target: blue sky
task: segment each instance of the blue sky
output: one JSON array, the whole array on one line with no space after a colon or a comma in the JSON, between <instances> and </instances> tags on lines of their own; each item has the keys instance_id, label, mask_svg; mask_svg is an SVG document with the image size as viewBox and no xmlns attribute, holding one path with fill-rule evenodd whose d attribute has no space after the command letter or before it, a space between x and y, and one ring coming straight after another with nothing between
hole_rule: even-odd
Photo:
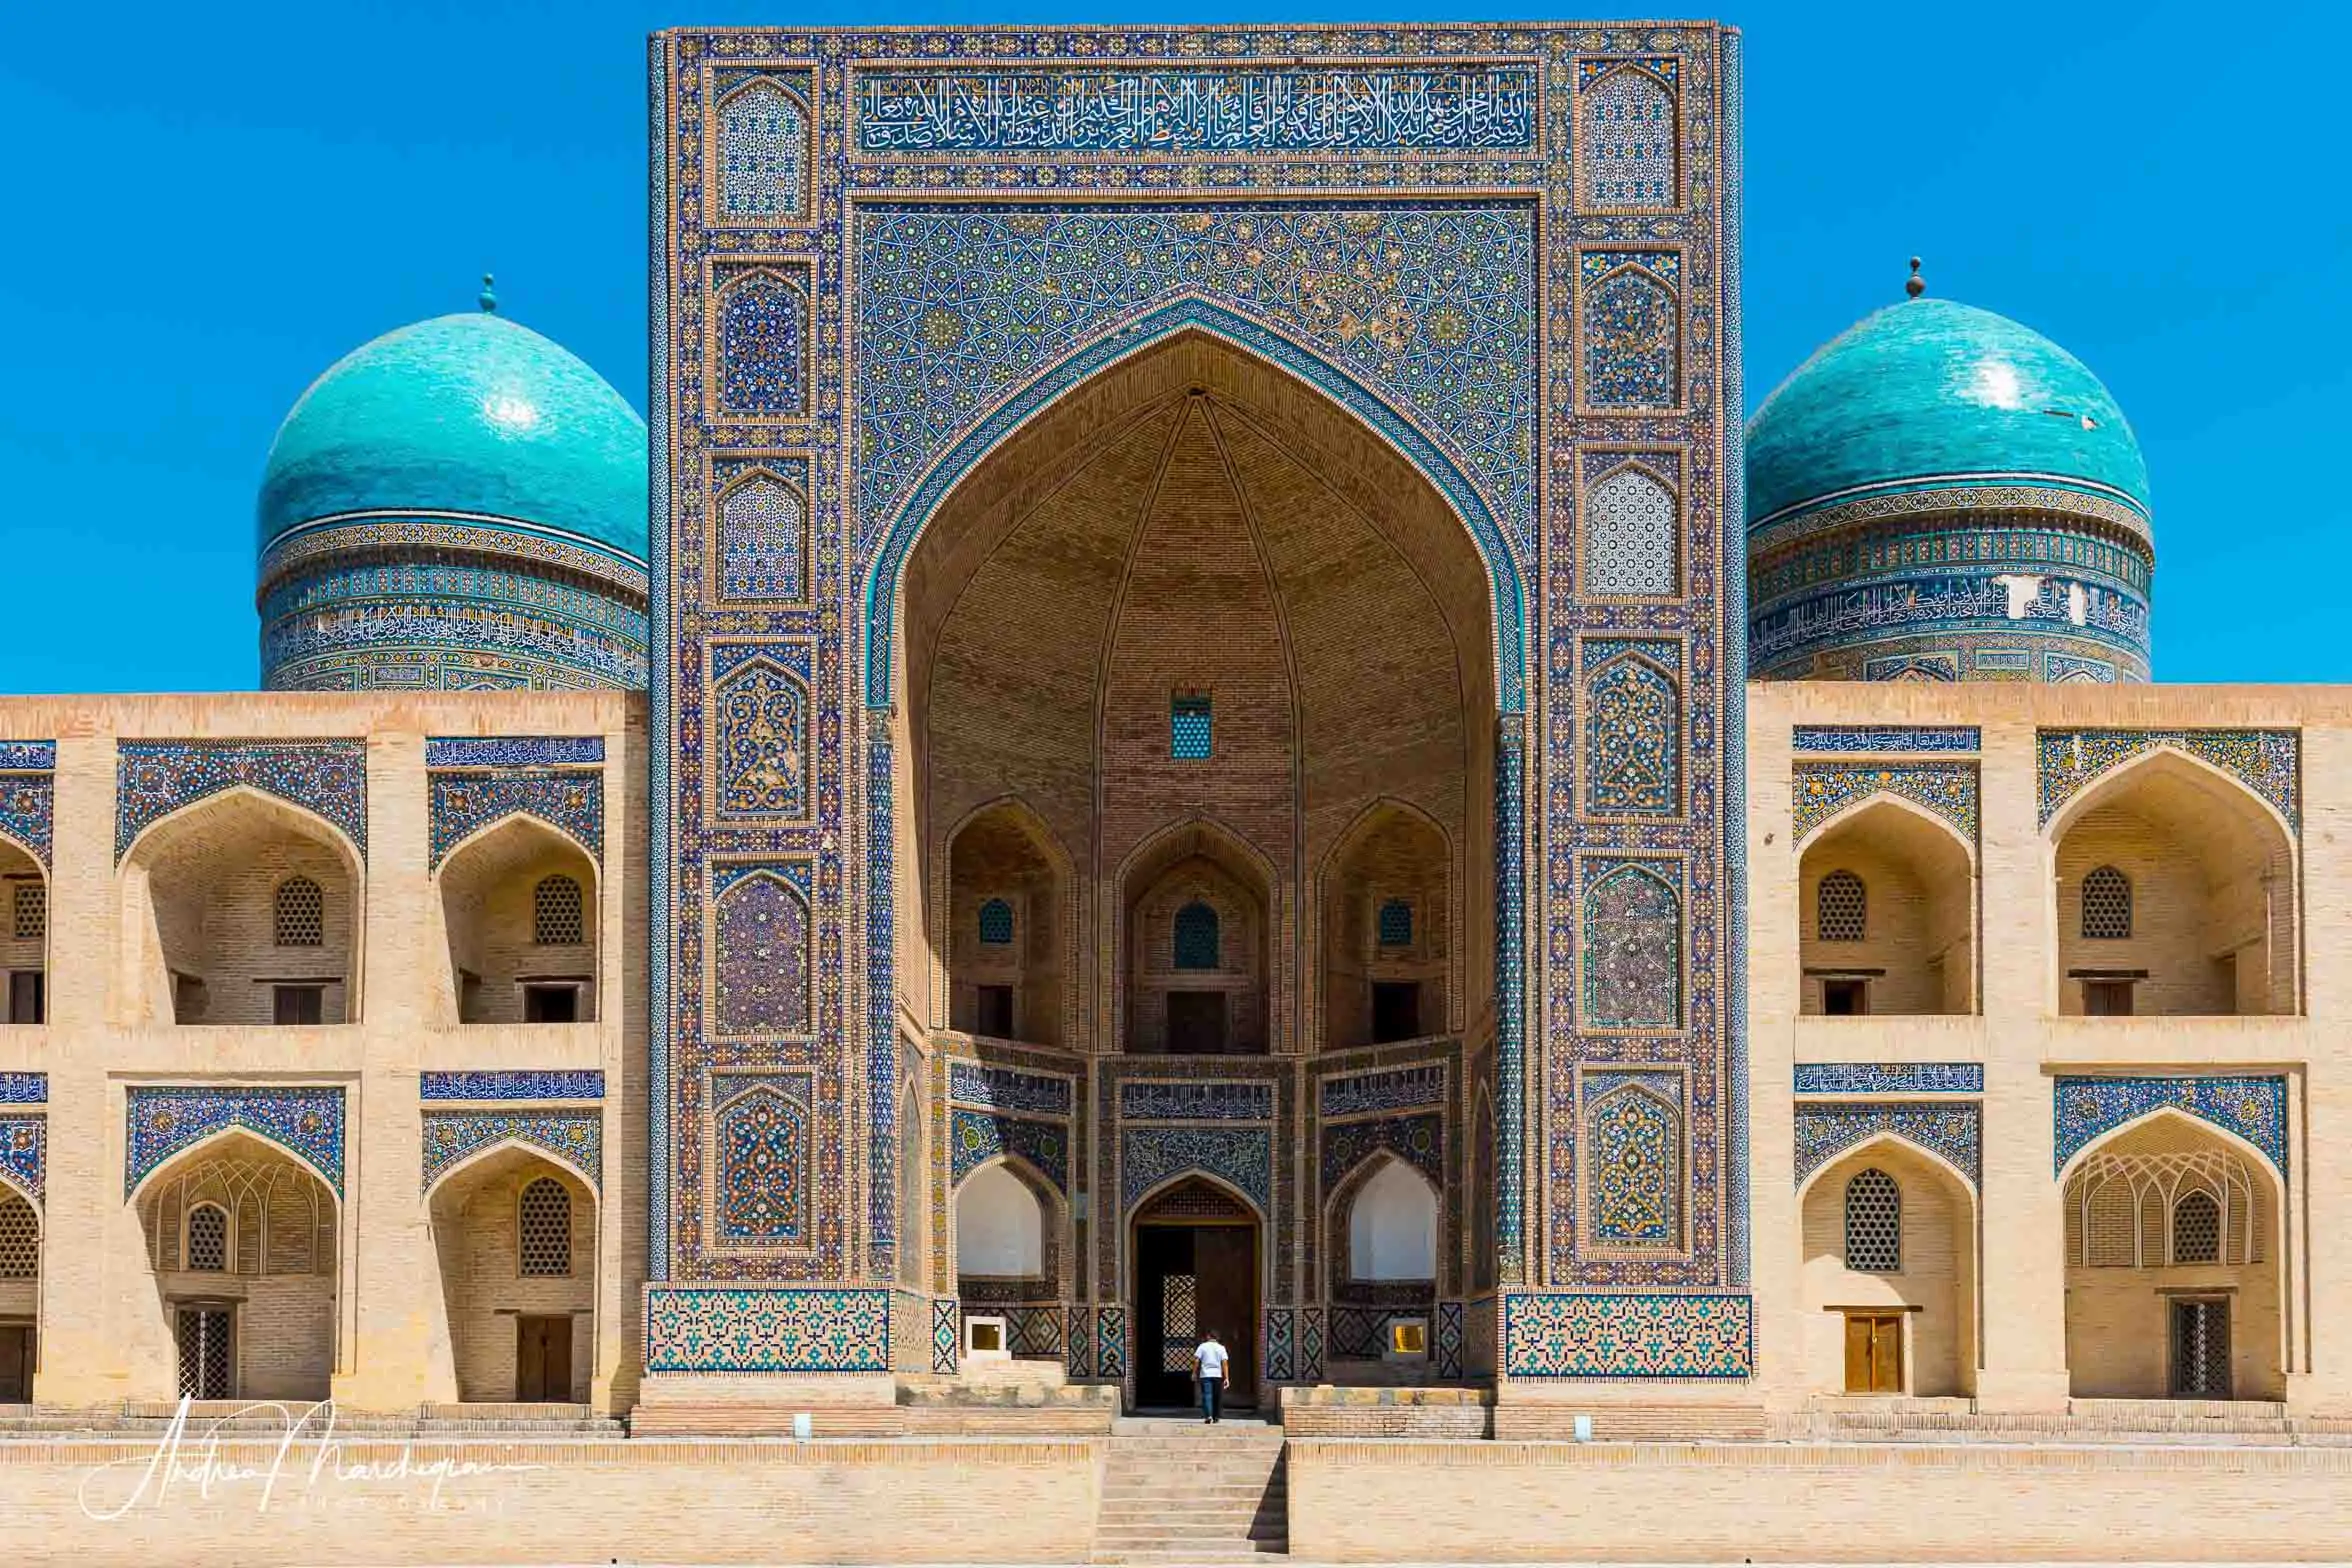
<instances>
[{"instance_id":1,"label":"blue sky","mask_svg":"<svg viewBox=\"0 0 2352 1568\"><path fill-rule=\"evenodd\" d=\"M674 23L1168 22L1169 10L1118 3L865 9L694 1L680 9L618 3L192 6L123 0L101 12L28 7L0 55L0 138L13 149L15 242L0 247L0 299L14 374L0 379L0 580L7 583L1 691L236 689L256 681L251 496L277 420L318 371L367 337L417 318L470 307L481 271L495 270L506 312L573 348L644 408L644 33ZM2158 528L2157 673L2164 680L2352 680L2352 639L2340 630L2352 510L2339 476L2352 391L2352 209L2333 94L2310 86L2304 64L2341 57L2352 31L2338 8L2264 7L2257 27L2202 6L1842 3L1729 5L1749 39L1746 321L1751 405L1820 342L1899 293L1907 256L1922 253L1933 290L2013 316L2059 339L2101 374L2134 422L2154 476ZM1561 12L1362 2L1183 13L1185 20L1485 20ZM1576 16L1641 16L1652 9L1583 6Z\"/></svg>"}]
</instances>

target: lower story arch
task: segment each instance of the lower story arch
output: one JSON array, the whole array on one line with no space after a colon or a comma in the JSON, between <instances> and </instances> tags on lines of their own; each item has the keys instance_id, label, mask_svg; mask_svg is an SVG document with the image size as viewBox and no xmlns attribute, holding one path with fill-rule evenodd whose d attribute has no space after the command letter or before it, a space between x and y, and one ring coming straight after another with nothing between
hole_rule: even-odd
<instances>
[{"instance_id":1,"label":"lower story arch","mask_svg":"<svg viewBox=\"0 0 2352 1568\"><path fill-rule=\"evenodd\" d=\"M1261 1218L1254 1205L1216 1179L1192 1172L1159 1187L1134 1208L1130 1222L1129 1251L1136 1352L1134 1398L1139 1407L1188 1406L1194 1398L1193 1351L1203 1338L1213 1333L1230 1351L1226 1389L1228 1404L1249 1408L1258 1405L1257 1325L1260 1321L1265 1254Z\"/></svg>"}]
</instances>

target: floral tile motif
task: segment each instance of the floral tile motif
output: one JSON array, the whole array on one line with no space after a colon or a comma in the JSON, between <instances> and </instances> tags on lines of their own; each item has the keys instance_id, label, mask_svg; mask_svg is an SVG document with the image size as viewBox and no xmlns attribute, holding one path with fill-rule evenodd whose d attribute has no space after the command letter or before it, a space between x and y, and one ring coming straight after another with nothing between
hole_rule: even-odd
<instances>
[{"instance_id":1,"label":"floral tile motif","mask_svg":"<svg viewBox=\"0 0 2352 1568\"><path fill-rule=\"evenodd\" d=\"M1918 1094L1982 1094L1984 1090L1984 1064L1976 1062L1949 1063L1798 1063L1793 1067L1794 1091L1797 1095Z\"/></svg>"},{"instance_id":2,"label":"floral tile motif","mask_svg":"<svg viewBox=\"0 0 2352 1568\"><path fill-rule=\"evenodd\" d=\"M1596 250L1582 253L1580 267L1584 285L1582 401L1590 408L1614 410L1669 410L1680 403L1679 302L1681 258L1673 252Z\"/></svg>"},{"instance_id":3,"label":"floral tile motif","mask_svg":"<svg viewBox=\"0 0 2352 1568\"><path fill-rule=\"evenodd\" d=\"M1799 1186L1816 1170L1856 1146L1882 1134L1890 1134L1939 1155L1964 1174L1973 1186L1981 1181L1982 1108L1977 1102L1933 1103L1904 1102L1807 1104L1796 1108L1794 1178Z\"/></svg>"},{"instance_id":4,"label":"floral tile motif","mask_svg":"<svg viewBox=\"0 0 2352 1568\"><path fill-rule=\"evenodd\" d=\"M2057 1077L2053 1089L2055 1128L2054 1171L2061 1171L2077 1152L2110 1131L2168 1106L2230 1132L2259 1149L2284 1179L2288 1169L2286 1117L2286 1080L2280 1075L2101 1076Z\"/></svg>"},{"instance_id":5,"label":"floral tile motif","mask_svg":"<svg viewBox=\"0 0 2352 1568\"><path fill-rule=\"evenodd\" d=\"M1017 1155L1053 1183L1058 1190L1068 1193L1070 1144L1068 1130L1060 1123L956 1106L951 1113L951 1185L958 1185L983 1164L1003 1154Z\"/></svg>"},{"instance_id":6,"label":"floral tile motif","mask_svg":"<svg viewBox=\"0 0 2352 1568\"><path fill-rule=\"evenodd\" d=\"M1681 1075L1663 1072L1586 1072L1583 1083L1584 1131L1591 1196L1590 1226L1594 1242L1602 1247L1679 1248L1682 1239L1681 1208L1685 1159Z\"/></svg>"},{"instance_id":7,"label":"floral tile motif","mask_svg":"<svg viewBox=\"0 0 2352 1568\"><path fill-rule=\"evenodd\" d=\"M422 1114L422 1190L429 1190L445 1175L479 1151L510 1141L540 1149L573 1167L594 1186L602 1186L602 1118L600 1110L427 1111Z\"/></svg>"},{"instance_id":8,"label":"floral tile motif","mask_svg":"<svg viewBox=\"0 0 2352 1568\"><path fill-rule=\"evenodd\" d=\"M2037 737L2040 822L2046 825L2068 801L2112 769L2157 748L2171 747L2236 778L2280 812L2291 832L2299 832L2300 732L2289 730L2042 730Z\"/></svg>"},{"instance_id":9,"label":"floral tile motif","mask_svg":"<svg viewBox=\"0 0 2352 1568\"><path fill-rule=\"evenodd\" d=\"M367 848L366 750L364 741L339 739L279 742L120 741L117 747L118 796L115 852L119 861L145 827L185 806L240 785L309 809L345 833L364 860Z\"/></svg>"},{"instance_id":10,"label":"floral tile motif","mask_svg":"<svg viewBox=\"0 0 2352 1568\"><path fill-rule=\"evenodd\" d=\"M1264 1127L1203 1126L1123 1127L1120 1137L1122 1213L1131 1212L1147 1193L1173 1178L1195 1170L1218 1178L1246 1196L1262 1215L1272 1214L1272 1133Z\"/></svg>"},{"instance_id":11,"label":"floral tile motif","mask_svg":"<svg viewBox=\"0 0 2352 1568\"><path fill-rule=\"evenodd\" d=\"M1503 1373L1508 1378L1701 1379L1737 1379L1752 1376L1756 1365L1752 1298L1742 1295L1513 1293L1505 1298Z\"/></svg>"},{"instance_id":12,"label":"floral tile motif","mask_svg":"<svg viewBox=\"0 0 2352 1568\"><path fill-rule=\"evenodd\" d=\"M420 1073L420 1099L427 1101L484 1101L601 1100L605 1093L605 1078L601 1070L579 1069L575 1070L497 1070L427 1071Z\"/></svg>"},{"instance_id":13,"label":"floral tile motif","mask_svg":"<svg viewBox=\"0 0 2352 1568\"><path fill-rule=\"evenodd\" d=\"M1583 920L1585 1013L1589 1026L1602 1029L1671 1029L1680 1025L1682 979L1681 910L1674 865L1665 861L1598 859L1587 862Z\"/></svg>"},{"instance_id":14,"label":"floral tile motif","mask_svg":"<svg viewBox=\"0 0 2352 1568\"><path fill-rule=\"evenodd\" d=\"M809 1080L805 1073L715 1074L712 1083L717 1168L714 1222L719 1243L730 1246L798 1246L811 1234L813 1199L811 1176L813 1136Z\"/></svg>"},{"instance_id":15,"label":"floral tile motif","mask_svg":"<svg viewBox=\"0 0 2352 1568\"><path fill-rule=\"evenodd\" d=\"M808 816L810 698L804 678L788 665L799 661L782 657L787 650L776 648L732 659L713 684L711 753L720 815L731 819L797 821Z\"/></svg>"},{"instance_id":16,"label":"floral tile motif","mask_svg":"<svg viewBox=\"0 0 2352 1568\"><path fill-rule=\"evenodd\" d=\"M1596 815L1680 815L1680 651L1673 641L1595 640L1586 642L1586 810Z\"/></svg>"},{"instance_id":17,"label":"floral tile motif","mask_svg":"<svg viewBox=\"0 0 2352 1568\"><path fill-rule=\"evenodd\" d=\"M810 1026L809 973L810 925L805 864L776 865L729 864L715 878L717 1031L729 1035L806 1034Z\"/></svg>"},{"instance_id":18,"label":"floral tile motif","mask_svg":"<svg viewBox=\"0 0 2352 1568\"><path fill-rule=\"evenodd\" d=\"M810 1289L655 1284L646 1287L645 1366L649 1373L882 1373L891 1370L891 1292L882 1288Z\"/></svg>"},{"instance_id":19,"label":"floral tile motif","mask_svg":"<svg viewBox=\"0 0 2352 1568\"><path fill-rule=\"evenodd\" d=\"M487 771L436 771L428 774L431 864L436 869L454 848L482 828L511 815L526 814L559 829L601 864L605 834L604 811L605 782L601 771L594 769L504 768Z\"/></svg>"},{"instance_id":20,"label":"floral tile motif","mask_svg":"<svg viewBox=\"0 0 2352 1568\"><path fill-rule=\"evenodd\" d=\"M45 1199L46 1118L44 1114L0 1114L0 1166L36 1204Z\"/></svg>"},{"instance_id":21,"label":"floral tile motif","mask_svg":"<svg viewBox=\"0 0 2352 1568\"><path fill-rule=\"evenodd\" d=\"M1979 819L1978 774L1974 763L1917 763L1900 766L1878 766L1802 761L1795 764L1792 786L1792 842L1802 841L1809 833L1855 803L1882 792L1909 800L1953 824L1972 845L1977 840Z\"/></svg>"},{"instance_id":22,"label":"floral tile motif","mask_svg":"<svg viewBox=\"0 0 2352 1568\"><path fill-rule=\"evenodd\" d=\"M29 773L0 773L0 835L21 844L44 869L51 864L54 804L53 775L47 772Z\"/></svg>"},{"instance_id":23,"label":"floral tile motif","mask_svg":"<svg viewBox=\"0 0 2352 1568\"><path fill-rule=\"evenodd\" d=\"M1382 1150L1397 1156L1425 1176L1441 1192L1445 1189L1444 1148L1444 1118L1438 1113L1391 1116L1329 1124L1323 1128L1320 1166L1324 1193L1328 1195L1367 1158Z\"/></svg>"},{"instance_id":24,"label":"floral tile motif","mask_svg":"<svg viewBox=\"0 0 2352 1568\"><path fill-rule=\"evenodd\" d=\"M278 1145L311 1166L338 1195L342 1194L345 1114L344 1090L339 1087L132 1087L126 1089L126 1156L124 1183L126 1198L158 1166L207 1137L226 1128L239 1128Z\"/></svg>"}]
</instances>

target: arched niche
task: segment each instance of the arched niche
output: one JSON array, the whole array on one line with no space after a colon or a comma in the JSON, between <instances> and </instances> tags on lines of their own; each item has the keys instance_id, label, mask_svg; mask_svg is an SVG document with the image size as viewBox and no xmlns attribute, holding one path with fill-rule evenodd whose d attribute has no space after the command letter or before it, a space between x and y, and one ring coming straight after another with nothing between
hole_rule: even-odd
<instances>
[{"instance_id":1,"label":"arched niche","mask_svg":"<svg viewBox=\"0 0 2352 1568\"><path fill-rule=\"evenodd\" d=\"M1126 985L1123 1049L1132 1054L1229 1055L1267 1052L1269 984L1268 881L1264 868L1230 835L1206 823L1166 834L1126 868L1121 882Z\"/></svg>"},{"instance_id":2,"label":"arched niche","mask_svg":"<svg viewBox=\"0 0 2352 1568\"><path fill-rule=\"evenodd\" d=\"M2077 1152L2062 1174L2067 1364L2072 1394L2078 1398L2276 1400L2285 1395L2285 1194L2277 1172L2256 1148L2207 1123L2166 1107L2116 1129Z\"/></svg>"},{"instance_id":3,"label":"arched niche","mask_svg":"<svg viewBox=\"0 0 2352 1568\"><path fill-rule=\"evenodd\" d=\"M328 1397L337 1359L340 1204L313 1168L276 1144L238 1129L205 1139L147 1174L134 1194L165 1344L175 1361L176 1393L192 1398L321 1400Z\"/></svg>"},{"instance_id":4,"label":"arched niche","mask_svg":"<svg viewBox=\"0 0 2352 1568\"><path fill-rule=\"evenodd\" d=\"M1960 1014L1974 1011L1976 985L1976 882L1973 850L1949 823L1895 796L1880 793L1820 827L1803 845L1799 873L1801 1008L1806 1014Z\"/></svg>"},{"instance_id":5,"label":"arched niche","mask_svg":"<svg viewBox=\"0 0 2352 1568\"><path fill-rule=\"evenodd\" d=\"M1362 1182L1352 1188L1345 1216L1347 1277L1365 1283L1429 1282L1434 1289L1440 1245L1440 1208L1438 1190L1425 1176L1400 1160L1381 1157Z\"/></svg>"},{"instance_id":6,"label":"arched niche","mask_svg":"<svg viewBox=\"0 0 2352 1568\"><path fill-rule=\"evenodd\" d=\"M947 930L941 944L949 965L949 1026L968 1034L1047 1045L1059 1045L1063 1036L1070 891L1068 861L1041 818L1018 801L1003 800L980 809L956 828L948 850Z\"/></svg>"},{"instance_id":7,"label":"arched niche","mask_svg":"<svg viewBox=\"0 0 2352 1568\"><path fill-rule=\"evenodd\" d=\"M440 1177L428 1194L427 1207L458 1400L470 1402L582 1403L589 1397L595 1357L595 1288L599 1208L595 1189L577 1170L525 1145L505 1143L477 1155Z\"/></svg>"},{"instance_id":8,"label":"arched niche","mask_svg":"<svg viewBox=\"0 0 2352 1568\"><path fill-rule=\"evenodd\" d=\"M49 883L46 869L20 842L0 834L0 1023L33 1024L47 1022L49 977Z\"/></svg>"},{"instance_id":9,"label":"arched niche","mask_svg":"<svg viewBox=\"0 0 2352 1568\"><path fill-rule=\"evenodd\" d=\"M191 804L148 826L124 856L119 876L124 942L118 1010L127 1022L232 1025L354 1022L361 988L363 867L354 846L323 818L274 796L240 786ZM311 932L289 931L280 919L280 888L301 880L318 887L317 922Z\"/></svg>"},{"instance_id":10,"label":"arched niche","mask_svg":"<svg viewBox=\"0 0 2352 1568\"><path fill-rule=\"evenodd\" d=\"M2297 860L2293 838L2275 811L2229 774L2176 750L2159 749L2118 768L2071 802L2049 825L2057 939L2056 1009L2063 1014L2209 1015L2294 1013L2299 1009ZM2114 924L2116 877L2121 879L2124 921ZM2102 891L2086 914L2085 883Z\"/></svg>"},{"instance_id":11,"label":"arched niche","mask_svg":"<svg viewBox=\"0 0 2352 1568\"><path fill-rule=\"evenodd\" d=\"M447 857L436 876L448 953L447 983L439 998L443 1018L456 1023L587 1022L595 1018L599 986L599 890L596 864L573 839L534 817L515 814L469 838Z\"/></svg>"},{"instance_id":12,"label":"arched niche","mask_svg":"<svg viewBox=\"0 0 2352 1568\"><path fill-rule=\"evenodd\" d=\"M1866 1141L1813 1172L1799 1192L1799 1249L1804 1363L1809 1384L1817 1394L1894 1393L1925 1398L1971 1394L1978 1357L1975 1193L1957 1169L1902 1138L1884 1135ZM1892 1389L1856 1377L1853 1349L1857 1317L1876 1320L1883 1349L1890 1324L1897 1356Z\"/></svg>"},{"instance_id":13,"label":"arched niche","mask_svg":"<svg viewBox=\"0 0 2352 1568\"><path fill-rule=\"evenodd\" d=\"M1367 809L1334 847L1322 874L1320 934L1322 947L1323 1047L1342 1049L1448 1033L1453 1028L1454 945L1453 854L1447 839L1433 819L1407 806L1385 800Z\"/></svg>"}]
</instances>

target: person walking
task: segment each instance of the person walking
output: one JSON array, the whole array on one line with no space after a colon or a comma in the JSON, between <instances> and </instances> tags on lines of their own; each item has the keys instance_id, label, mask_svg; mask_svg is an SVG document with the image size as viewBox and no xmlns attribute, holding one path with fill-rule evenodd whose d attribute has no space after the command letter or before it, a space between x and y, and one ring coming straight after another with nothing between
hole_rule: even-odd
<instances>
[{"instance_id":1,"label":"person walking","mask_svg":"<svg viewBox=\"0 0 2352 1568\"><path fill-rule=\"evenodd\" d=\"M1230 1354L1217 1338L1214 1329L1206 1329L1195 1349L1195 1358L1201 1398L1206 1424L1217 1424L1221 1415L1222 1391Z\"/></svg>"}]
</instances>

